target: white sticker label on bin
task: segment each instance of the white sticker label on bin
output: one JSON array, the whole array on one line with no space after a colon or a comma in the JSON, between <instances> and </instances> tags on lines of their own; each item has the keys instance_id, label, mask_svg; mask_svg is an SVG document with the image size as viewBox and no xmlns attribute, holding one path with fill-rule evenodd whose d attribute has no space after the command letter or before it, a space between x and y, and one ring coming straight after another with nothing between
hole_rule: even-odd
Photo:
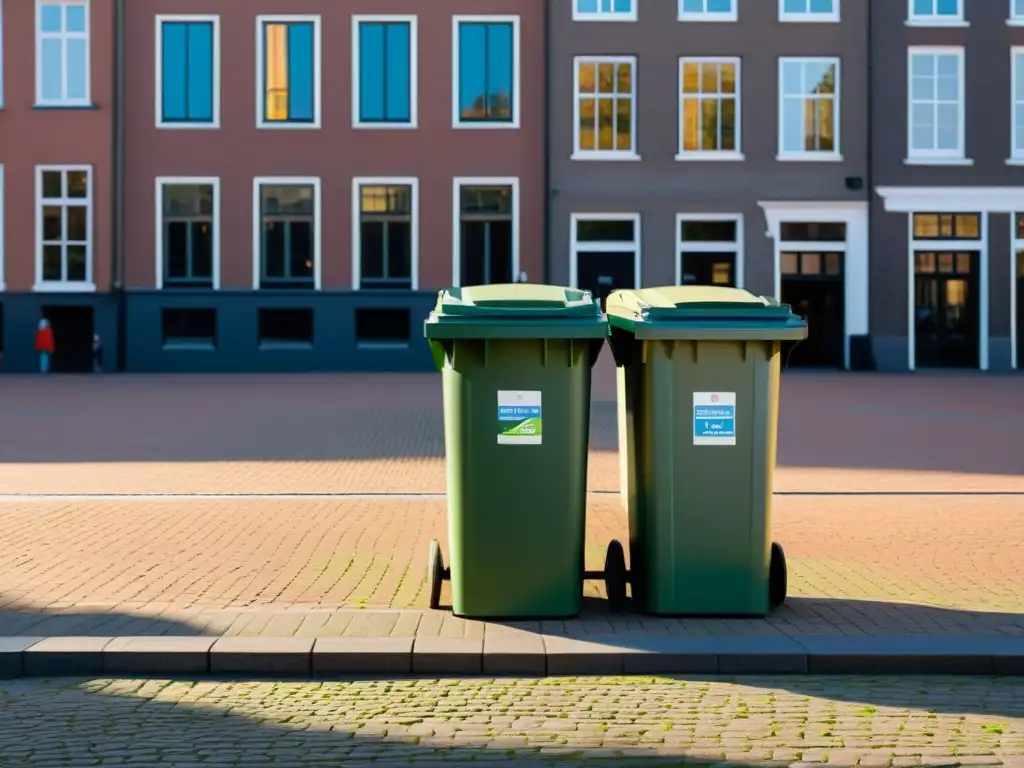
<instances>
[{"instance_id":1,"label":"white sticker label on bin","mask_svg":"<svg viewBox=\"0 0 1024 768\"><path fill-rule=\"evenodd\" d=\"M720 392L716 393L696 392L693 395L693 444L700 446L736 446L736 392Z\"/></svg>"},{"instance_id":2,"label":"white sticker label on bin","mask_svg":"<svg viewBox=\"0 0 1024 768\"><path fill-rule=\"evenodd\" d=\"M505 445L540 445L542 441L542 396L540 391L498 391L498 424L497 443Z\"/></svg>"}]
</instances>

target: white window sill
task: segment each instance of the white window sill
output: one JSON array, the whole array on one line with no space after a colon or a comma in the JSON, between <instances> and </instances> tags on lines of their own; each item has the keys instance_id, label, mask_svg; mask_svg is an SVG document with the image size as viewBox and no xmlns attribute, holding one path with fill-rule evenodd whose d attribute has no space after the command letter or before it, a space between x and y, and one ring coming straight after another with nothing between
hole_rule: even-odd
<instances>
[{"instance_id":1,"label":"white window sill","mask_svg":"<svg viewBox=\"0 0 1024 768\"><path fill-rule=\"evenodd\" d=\"M839 23L841 20L839 16L835 14L801 14L799 15L784 15L779 18L779 22L790 23Z\"/></svg>"},{"instance_id":2,"label":"white window sill","mask_svg":"<svg viewBox=\"0 0 1024 768\"><path fill-rule=\"evenodd\" d=\"M726 151L718 152L704 151L706 152L683 152L676 155L674 159L678 162L737 162L745 160L745 155L741 152Z\"/></svg>"},{"instance_id":3,"label":"white window sill","mask_svg":"<svg viewBox=\"0 0 1024 768\"><path fill-rule=\"evenodd\" d=\"M1024 166L1024 157L1010 157L1005 162L1007 166Z\"/></svg>"},{"instance_id":4,"label":"white window sill","mask_svg":"<svg viewBox=\"0 0 1024 768\"><path fill-rule=\"evenodd\" d=\"M211 341L190 341L183 340L179 341L167 341L162 346L163 351L184 351L209 352L216 351L215 344Z\"/></svg>"},{"instance_id":5,"label":"white window sill","mask_svg":"<svg viewBox=\"0 0 1024 768\"><path fill-rule=\"evenodd\" d=\"M691 14L679 14L677 20L680 22L737 22L739 17L734 13L722 14L700 13L693 13Z\"/></svg>"},{"instance_id":6,"label":"white window sill","mask_svg":"<svg viewBox=\"0 0 1024 768\"><path fill-rule=\"evenodd\" d=\"M219 130L220 126L218 122L206 123L185 123L161 122L156 124L156 128L162 130Z\"/></svg>"},{"instance_id":7,"label":"white window sill","mask_svg":"<svg viewBox=\"0 0 1024 768\"><path fill-rule=\"evenodd\" d=\"M904 22L905 26L910 27L954 28L965 28L971 26L968 21L961 19L952 19L948 20L935 18L936 19L909 19Z\"/></svg>"},{"instance_id":8,"label":"white window sill","mask_svg":"<svg viewBox=\"0 0 1024 768\"><path fill-rule=\"evenodd\" d=\"M1006 20L1006 25L1010 27L1024 27L1024 18L1011 18Z\"/></svg>"},{"instance_id":9,"label":"white window sill","mask_svg":"<svg viewBox=\"0 0 1024 768\"><path fill-rule=\"evenodd\" d=\"M257 128L263 130L320 130L321 126L319 122L311 123L304 123L296 122L292 123L286 122L272 122L274 123L258 122Z\"/></svg>"},{"instance_id":10,"label":"white window sill","mask_svg":"<svg viewBox=\"0 0 1024 768\"><path fill-rule=\"evenodd\" d=\"M384 123L362 122L355 122L351 125L354 130L383 130L387 131L400 130L414 130L418 128L416 121L409 123Z\"/></svg>"},{"instance_id":11,"label":"white window sill","mask_svg":"<svg viewBox=\"0 0 1024 768\"><path fill-rule=\"evenodd\" d=\"M83 282L42 281L36 282L32 289L33 292L61 293L94 293L97 289L95 283Z\"/></svg>"},{"instance_id":12,"label":"white window sill","mask_svg":"<svg viewBox=\"0 0 1024 768\"><path fill-rule=\"evenodd\" d=\"M907 158L903 160L904 164L910 166L970 166L974 165L973 159L965 158L954 158Z\"/></svg>"},{"instance_id":13,"label":"white window sill","mask_svg":"<svg viewBox=\"0 0 1024 768\"><path fill-rule=\"evenodd\" d=\"M830 152L822 152L818 153L810 152L805 153L795 153L791 154L783 153L776 154L776 160L779 162L815 162L836 163L843 162L844 159L842 154Z\"/></svg>"},{"instance_id":14,"label":"white window sill","mask_svg":"<svg viewBox=\"0 0 1024 768\"><path fill-rule=\"evenodd\" d=\"M518 122L482 122L469 122L471 123L455 122L451 125L454 130L519 130L520 126Z\"/></svg>"},{"instance_id":15,"label":"white window sill","mask_svg":"<svg viewBox=\"0 0 1024 768\"><path fill-rule=\"evenodd\" d=\"M637 15L634 13L606 13L602 14L586 14L574 15L573 20L575 22L637 22Z\"/></svg>"},{"instance_id":16,"label":"white window sill","mask_svg":"<svg viewBox=\"0 0 1024 768\"><path fill-rule=\"evenodd\" d=\"M34 105L35 108L43 110L50 109L60 109L64 108L71 109L96 109L95 105L91 99L84 99L80 100L76 99L74 100L57 100L53 101L41 100L37 100Z\"/></svg>"},{"instance_id":17,"label":"white window sill","mask_svg":"<svg viewBox=\"0 0 1024 768\"><path fill-rule=\"evenodd\" d=\"M574 161L588 161L593 162L597 161L624 162L635 162L641 160L641 156L635 153L621 152L575 152L569 158Z\"/></svg>"}]
</instances>

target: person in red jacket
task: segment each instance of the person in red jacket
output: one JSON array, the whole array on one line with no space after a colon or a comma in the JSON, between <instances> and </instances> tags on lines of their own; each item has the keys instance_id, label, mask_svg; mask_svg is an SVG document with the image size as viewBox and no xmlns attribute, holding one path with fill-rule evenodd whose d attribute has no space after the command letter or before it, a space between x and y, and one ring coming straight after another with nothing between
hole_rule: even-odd
<instances>
[{"instance_id":1,"label":"person in red jacket","mask_svg":"<svg viewBox=\"0 0 1024 768\"><path fill-rule=\"evenodd\" d=\"M36 335L36 349L39 354L40 368L40 372L44 374L49 373L51 358L55 350L53 332L47 319L42 318L39 323Z\"/></svg>"}]
</instances>

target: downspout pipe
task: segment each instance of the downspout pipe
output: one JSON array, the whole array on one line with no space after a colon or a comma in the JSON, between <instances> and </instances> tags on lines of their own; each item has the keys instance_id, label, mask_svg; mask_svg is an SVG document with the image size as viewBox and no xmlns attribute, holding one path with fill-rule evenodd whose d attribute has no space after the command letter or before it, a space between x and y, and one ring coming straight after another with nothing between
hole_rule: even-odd
<instances>
[{"instance_id":1,"label":"downspout pipe","mask_svg":"<svg viewBox=\"0 0 1024 768\"><path fill-rule=\"evenodd\" d=\"M125 64L125 10L126 0L114 0L114 29L115 35L114 58L114 121L112 142L113 171L112 175L113 195L112 229L113 237L111 286L115 295L117 308L117 370L124 371L126 366L127 312L125 290L125 244L124 235L125 215Z\"/></svg>"},{"instance_id":2,"label":"downspout pipe","mask_svg":"<svg viewBox=\"0 0 1024 768\"><path fill-rule=\"evenodd\" d=\"M549 285L552 281L552 261L551 244L553 191L551 185L551 144L552 84L553 72L552 68L551 31L553 9L552 0L546 0L544 4L544 17L543 21L544 37L544 84L545 92L542 131L543 129L544 195L543 230L544 241L542 250L544 263L543 282Z\"/></svg>"}]
</instances>

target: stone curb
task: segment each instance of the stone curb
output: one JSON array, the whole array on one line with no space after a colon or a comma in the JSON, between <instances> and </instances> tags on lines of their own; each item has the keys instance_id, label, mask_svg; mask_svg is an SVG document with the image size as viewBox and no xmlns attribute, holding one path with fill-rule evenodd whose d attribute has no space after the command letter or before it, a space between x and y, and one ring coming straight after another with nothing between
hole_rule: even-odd
<instances>
[{"instance_id":1,"label":"stone curb","mask_svg":"<svg viewBox=\"0 0 1024 768\"><path fill-rule=\"evenodd\" d=\"M493 676L665 675L821 674L1024 675L1024 637L1005 636L787 637L662 637L622 635L577 637L498 632L481 639L433 637L333 638L191 637L0 637L0 678L115 675L149 677L208 675L227 677L316 678L367 675Z\"/></svg>"}]
</instances>

